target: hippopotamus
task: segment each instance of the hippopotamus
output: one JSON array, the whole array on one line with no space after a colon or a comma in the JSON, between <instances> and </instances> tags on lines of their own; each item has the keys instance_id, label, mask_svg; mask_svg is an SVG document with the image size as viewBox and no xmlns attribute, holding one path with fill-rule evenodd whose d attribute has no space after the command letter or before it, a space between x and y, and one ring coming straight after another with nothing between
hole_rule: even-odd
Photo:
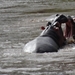
<instances>
[{"instance_id":1,"label":"hippopotamus","mask_svg":"<svg viewBox=\"0 0 75 75\"><path fill-rule=\"evenodd\" d=\"M53 15L49 18L53 21L49 21L46 26L45 28L40 35L31 41L30 41L25 45L23 50L25 51L23 52L34 53L39 53L52 52L58 52L58 51L61 47L65 45L66 38L69 33L66 31L65 34L66 32L65 37L61 26L61 24L66 22L67 23L68 22L68 18L62 14L56 14L54 15Z\"/></svg>"}]
</instances>

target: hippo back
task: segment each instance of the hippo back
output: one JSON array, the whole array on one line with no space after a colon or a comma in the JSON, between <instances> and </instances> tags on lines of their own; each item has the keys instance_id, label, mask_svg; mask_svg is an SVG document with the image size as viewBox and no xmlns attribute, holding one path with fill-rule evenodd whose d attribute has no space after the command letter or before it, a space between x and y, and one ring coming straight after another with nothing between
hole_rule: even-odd
<instances>
[{"instance_id":1,"label":"hippo back","mask_svg":"<svg viewBox=\"0 0 75 75\"><path fill-rule=\"evenodd\" d=\"M57 52L57 51L59 47L53 39L47 36L46 37L44 36L45 37L41 36L39 37L38 37L26 44L24 48L24 52L27 52L32 53L33 52L38 53L51 52Z\"/></svg>"}]
</instances>

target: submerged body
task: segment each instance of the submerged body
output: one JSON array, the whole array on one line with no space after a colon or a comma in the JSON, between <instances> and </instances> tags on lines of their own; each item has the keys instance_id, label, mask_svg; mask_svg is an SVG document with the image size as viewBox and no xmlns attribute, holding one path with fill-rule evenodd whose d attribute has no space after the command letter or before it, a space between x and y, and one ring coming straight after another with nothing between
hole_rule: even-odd
<instances>
[{"instance_id":1,"label":"submerged body","mask_svg":"<svg viewBox=\"0 0 75 75\"><path fill-rule=\"evenodd\" d=\"M33 52L38 53L51 52L57 52L59 48L59 46L57 44L51 37L47 36L40 36L38 37L26 44L24 48L24 52L28 52L32 53Z\"/></svg>"}]
</instances>

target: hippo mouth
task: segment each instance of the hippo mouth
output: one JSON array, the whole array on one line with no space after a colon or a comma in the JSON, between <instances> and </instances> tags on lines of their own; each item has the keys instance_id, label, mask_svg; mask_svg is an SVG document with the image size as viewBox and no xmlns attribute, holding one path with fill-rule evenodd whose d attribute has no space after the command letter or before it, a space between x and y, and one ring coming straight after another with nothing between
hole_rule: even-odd
<instances>
[{"instance_id":1,"label":"hippo mouth","mask_svg":"<svg viewBox=\"0 0 75 75\"><path fill-rule=\"evenodd\" d=\"M66 39L68 43L75 43L75 25L74 21L70 20L68 20L68 23L67 21L65 27L66 25L65 30L64 32L63 30L64 36Z\"/></svg>"}]
</instances>

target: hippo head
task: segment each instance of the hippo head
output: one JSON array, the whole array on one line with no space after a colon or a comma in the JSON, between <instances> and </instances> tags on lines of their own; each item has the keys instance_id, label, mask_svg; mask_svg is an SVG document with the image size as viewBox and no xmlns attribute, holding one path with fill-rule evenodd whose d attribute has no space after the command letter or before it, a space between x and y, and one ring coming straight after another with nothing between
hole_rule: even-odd
<instances>
[{"instance_id":1,"label":"hippo head","mask_svg":"<svg viewBox=\"0 0 75 75\"><path fill-rule=\"evenodd\" d=\"M73 40L74 41L75 38L75 17L72 16L66 16L61 14L56 14L49 17L46 21L48 21L48 23L44 29L44 27L40 27L45 30L44 30L42 34L44 34L45 32L49 32L49 31L52 27L56 27L55 29L57 29L57 26L59 29L62 29L61 31L63 31L63 35L65 39L67 39L67 41L70 41L69 39L71 38L71 40ZM60 32L60 31L59 32ZM61 33L62 33L62 32Z\"/></svg>"}]
</instances>

